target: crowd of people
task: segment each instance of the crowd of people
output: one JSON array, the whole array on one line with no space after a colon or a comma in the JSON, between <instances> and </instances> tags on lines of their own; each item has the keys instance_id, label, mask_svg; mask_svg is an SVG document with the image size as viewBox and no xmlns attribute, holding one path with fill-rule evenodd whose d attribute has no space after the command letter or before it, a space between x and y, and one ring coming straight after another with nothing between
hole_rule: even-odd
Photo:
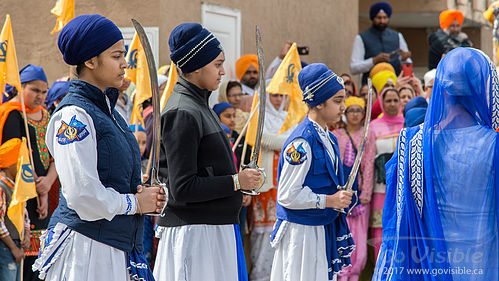
<instances>
[{"instance_id":1,"label":"crowd of people","mask_svg":"<svg viewBox=\"0 0 499 281\"><path fill-rule=\"evenodd\" d=\"M410 146L407 140L421 132L434 140L444 138L457 147L481 143L480 135L493 143L491 132L473 131L476 140L464 140L457 130L451 137L429 127L442 115L431 112L432 124L426 124L429 103L452 103L454 107L439 108L439 114L450 114L477 103L468 119L462 117L461 123L491 123L486 102L468 101L486 99L491 76L497 84L496 70L488 70L475 88L447 85L454 79L470 80L471 70L457 67L456 61L479 60L482 68L489 68L488 58L478 51L460 48L474 45L461 30L464 14L453 9L440 14L440 29L429 36L428 73L418 78L412 71L411 52L402 34L387 27L393 10L388 2L377 2L370 7L371 27L355 37L351 56L350 73L336 74L324 64L301 62L303 69L296 75L309 111L303 120L281 134L290 106L290 93L267 92L260 161L268 179L261 186L259 170L242 167L250 162L252 148L245 140L254 95L258 89L260 70L257 55L247 54L237 60L235 67L238 80L223 81L225 53L215 35L196 23L182 23L174 29L169 37L170 57L179 72L177 83L161 114L159 164L159 177L168 187L168 197L159 186L149 186L153 123L153 107L150 99L141 104L143 124L131 124L135 85L125 78L126 52L121 33L114 23L99 15L78 16L66 25L59 36L58 45L66 63L76 67L75 79L64 77L50 85L42 67L30 64L20 70L21 94L12 86L6 86L0 110L0 280L60 280L303 280L332 280L357 281L362 275L374 278L385 281L384 269L395 260L392 253L411 251L387 238L418 235L441 237L458 234L461 226L431 207L415 206L436 216L431 223L405 209L409 226L412 219L429 228L443 221L445 225L428 232L401 228L399 204L410 200L397 193L397 171L404 165L412 167L409 159L396 160L402 154L400 143ZM17 156L22 138L27 138L31 148L34 176L38 198L27 201L24 241L7 216L17 170ZM457 157L445 156L443 144L425 143L422 147L441 157L444 162L432 163L435 175L449 181L451 171L465 172L466 167L451 165ZM357 195L336 188L345 184L357 156L363 148L363 156L354 186ZM281 52L266 69L267 86L293 44L286 42ZM444 187L440 182L438 193L423 196L436 206L446 200L467 200L456 195L449 199L442 195ZM371 121L364 147L361 143L370 93L372 93ZM157 72L160 94L168 83L169 66L163 66ZM478 206L471 209L485 221L493 219L479 210L485 203L475 196ZM449 101L445 87L452 87L454 97L466 92L473 96ZM493 236L491 228L474 222L475 228ZM494 173L493 169L478 161L475 169ZM211 93L218 90L217 103L208 104ZM252 196L240 192L254 190L259 185L260 195ZM445 124L449 129L462 128L450 120ZM464 247L466 241L454 241L454 248ZM442 243L424 242L441 250ZM486 196L492 191L485 187L479 195ZM408 179L402 186L413 192ZM372 79L372 89L368 88L367 79ZM96 37L90 43L85 36ZM360 85L354 78L360 73Z\"/></svg>"}]
</instances>

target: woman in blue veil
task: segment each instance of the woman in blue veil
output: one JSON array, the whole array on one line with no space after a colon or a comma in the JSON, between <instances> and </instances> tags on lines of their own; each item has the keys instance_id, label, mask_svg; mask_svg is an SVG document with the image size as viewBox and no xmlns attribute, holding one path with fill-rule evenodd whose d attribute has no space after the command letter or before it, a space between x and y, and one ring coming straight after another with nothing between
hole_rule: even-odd
<instances>
[{"instance_id":1,"label":"woman in blue veil","mask_svg":"<svg viewBox=\"0 0 499 281\"><path fill-rule=\"evenodd\" d=\"M424 123L401 131L394 156L386 165L387 186L383 217L383 240L375 270L373 280L443 280L447 281L474 280L499 280L498 235L498 203L499 167L499 146L496 141L496 130L499 124L499 86L496 67L482 51L469 48L457 48L447 54L438 65L433 90Z\"/></svg>"}]
</instances>

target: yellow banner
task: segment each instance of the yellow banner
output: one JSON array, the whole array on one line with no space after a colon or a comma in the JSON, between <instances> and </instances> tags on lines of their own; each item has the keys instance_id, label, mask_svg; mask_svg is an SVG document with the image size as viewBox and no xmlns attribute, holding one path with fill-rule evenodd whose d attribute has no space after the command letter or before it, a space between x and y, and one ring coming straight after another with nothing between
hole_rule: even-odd
<instances>
[{"instance_id":1,"label":"yellow banner","mask_svg":"<svg viewBox=\"0 0 499 281\"><path fill-rule=\"evenodd\" d=\"M29 158L29 154L26 142L26 138L23 137L21 147L20 147L17 165L17 172L14 190L10 204L7 213L7 215L18 231L22 239L24 232L24 218L25 202L28 200L37 196L36 188L32 169Z\"/></svg>"},{"instance_id":2,"label":"yellow banner","mask_svg":"<svg viewBox=\"0 0 499 281\"><path fill-rule=\"evenodd\" d=\"M5 86L7 83L17 88L18 92L21 92L21 86L19 74L18 64L16 55L14 39L12 30L11 26L11 22L10 15L7 14L5 22L0 35L0 92L4 92ZM0 97L0 104L2 99Z\"/></svg>"},{"instance_id":3,"label":"yellow banner","mask_svg":"<svg viewBox=\"0 0 499 281\"><path fill-rule=\"evenodd\" d=\"M54 28L51 32L51 34L61 31L66 24L74 18L74 0L57 0L56 4L55 4L54 8L51 9L51 13L57 17L57 19L56 24Z\"/></svg>"},{"instance_id":4,"label":"yellow banner","mask_svg":"<svg viewBox=\"0 0 499 281\"><path fill-rule=\"evenodd\" d=\"M169 71L167 84L163 93L162 93L160 105L161 112L164 108L166 104L166 102L171 95L173 90L174 85L177 83L178 79L178 75L176 67L172 61L170 67Z\"/></svg>"}]
</instances>

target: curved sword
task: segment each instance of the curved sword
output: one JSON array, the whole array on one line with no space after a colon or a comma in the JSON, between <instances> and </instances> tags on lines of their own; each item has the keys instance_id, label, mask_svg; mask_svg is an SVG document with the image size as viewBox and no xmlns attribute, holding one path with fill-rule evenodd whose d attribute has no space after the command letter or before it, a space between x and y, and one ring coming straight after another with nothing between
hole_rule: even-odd
<instances>
[{"instance_id":1,"label":"curved sword","mask_svg":"<svg viewBox=\"0 0 499 281\"><path fill-rule=\"evenodd\" d=\"M151 159L152 163L151 167L151 185L161 186L167 195L166 184L160 182L158 173L159 171L159 153L160 133L159 128L160 102L158 82L155 67L155 63L154 58L150 44L143 27L137 20L131 19L144 51L148 67L151 87L153 109L152 114L153 117L152 124L153 129L152 136L153 134L151 152L152 156ZM162 215L166 205L163 208Z\"/></svg>"},{"instance_id":2,"label":"curved sword","mask_svg":"<svg viewBox=\"0 0 499 281\"><path fill-rule=\"evenodd\" d=\"M262 136L263 136L263 131L265 115L266 93L264 60L264 56L261 35L260 29L256 25L256 43L257 53L259 68L259 88L258 92L259 96L259 111L257 131L255 143L250 163L248 165L244 165L243 168L250 168L255 169L261 172L261 176L262 178L259 185L255 190L247 191L241 190L245 194L252 195L256 195L261 194L258 192L265 182L266 176L264 169L258 166L258 162L260 153Z\"/></svg>"},{"instance_id":3,"label":"curved sword","mask_svg":"<svg viewBox=\"0 0 499 281\"><path fill-rule=\"evenodd\" d=\"M361 162L362 157L364 150L368 132L370 120L371 120L372 100L373 91L372 88L372 82L370 78L368 78L368 102L366 108L367 108L366 115L364 121L364 130L363 132L359 150L356 156L353 166L346 183L342 186L337 186L337 190L345 190L354 193L356 200L354 204L350 209L350 210L354 208L358 203L357 190L353 190L352 187L355 181ZM339 209L338 212L346 213L344 209Z\"/></svg>"}]
</instances>

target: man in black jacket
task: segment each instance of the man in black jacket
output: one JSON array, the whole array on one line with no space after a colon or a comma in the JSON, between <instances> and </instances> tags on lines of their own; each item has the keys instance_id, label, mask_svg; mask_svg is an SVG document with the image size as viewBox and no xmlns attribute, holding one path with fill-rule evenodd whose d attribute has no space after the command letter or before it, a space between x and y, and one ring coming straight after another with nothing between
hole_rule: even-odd
<instances>
[{"instance_id":1,"label":"man in black jacket","mask_svg":"<svg viewBox=\"0 0 499 281\"><path fill-rule=\"evenodd\" d=\"M238 217L242 202L242 195L240 189L249 190L256 187L260 179L260 173L253 169L246 169L236 174L236 167L230 143L215 114L208 106L208 99L211 91L217 89L224 71L223 65L224 55L219 42L214 35L195 22L178 25L172 32L169 41L172 61L178 66L180 75L161 117L162 138L160 152L160 174L166 181L169 192L167 207L158 222L161 239L156 260L154 274L157 281L176 280L211 280L232 281L247 276L239 230Z\"/></svg>"}]
</instances>

